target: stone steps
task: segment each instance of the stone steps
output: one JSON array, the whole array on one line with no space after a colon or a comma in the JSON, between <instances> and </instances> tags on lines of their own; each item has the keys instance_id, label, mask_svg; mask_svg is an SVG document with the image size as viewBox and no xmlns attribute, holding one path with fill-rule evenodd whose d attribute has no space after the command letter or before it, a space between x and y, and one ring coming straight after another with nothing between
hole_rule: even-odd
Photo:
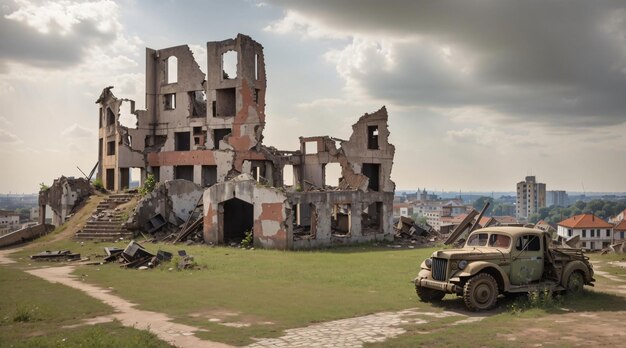
<instances>
[{"instance_id":1,"label":"stone steps","mask_svg":"<svg viewBox=\"0 0 626 348\"><path fill-rule=\"evenodd\" d=\"M135 196L132 194L112 194L99 203L92 215L92 220L87 221L83 229L77 232L74 238L80 240L92 240L111 241L121 238L132 239L133 233L125 229L122 225L125 221L122 220L121 212L115 210L116 207L129 201Z\"/></svg>"}]
</instances>

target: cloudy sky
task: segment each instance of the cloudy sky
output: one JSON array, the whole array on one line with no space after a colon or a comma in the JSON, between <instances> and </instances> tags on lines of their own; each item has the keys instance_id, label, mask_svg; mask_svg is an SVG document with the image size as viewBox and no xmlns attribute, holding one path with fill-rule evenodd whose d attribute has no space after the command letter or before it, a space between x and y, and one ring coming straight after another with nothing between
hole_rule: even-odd
<instances>
[{"instance_id":1,"label":"cloudy sky","mask_svg":"<svg viewBox=\"0 0 626 348\"><path fill-rule=\"evenodd\" d=\"M264 143L289 151L298 148L297 136L327 135L348 139L352 124L361 115L387 105L392 142L397 146L392 176L400 190L426 187L433 190L514 191L516 182L533 173L552 190L626 191L626 5L625 1L474 0L440 1L229 0L219 1L173 0L67 1L0 0L0 193L36 192L41 181L49 184L59 175L80 176L77 166L88 172L97 160L97 109L95 101L104 87L113 85L116 96L135 99L142 108L144 103L144 49L189 44L204 69L206 42L231 38L243 32L264 45L268 78L267 119Z\"/></svg>"}]
</instances>

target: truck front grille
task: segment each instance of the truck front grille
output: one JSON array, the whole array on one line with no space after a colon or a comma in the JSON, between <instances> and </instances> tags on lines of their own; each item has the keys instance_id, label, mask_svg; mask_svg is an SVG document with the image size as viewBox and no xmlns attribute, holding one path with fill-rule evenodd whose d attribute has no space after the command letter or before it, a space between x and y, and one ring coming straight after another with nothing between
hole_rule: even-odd
<instances>
[{"instance_id":1,"label":"truck front grille","mask_svg":"<svg viewBox=\"0 0 626 348\"><path fill-rule=\"evenodd\" d=\"M446 259L436 258L432 258L432 276L434 280L443 281L447 280L446 279L447 267L448 260Z\"/></svg>"}]
</instances>

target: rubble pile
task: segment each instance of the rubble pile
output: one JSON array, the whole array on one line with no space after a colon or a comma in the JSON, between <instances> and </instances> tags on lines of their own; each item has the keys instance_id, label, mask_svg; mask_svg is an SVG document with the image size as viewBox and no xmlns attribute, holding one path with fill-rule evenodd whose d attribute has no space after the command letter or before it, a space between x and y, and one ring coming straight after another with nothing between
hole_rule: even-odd
<instances>
[{"instance_id":1,"label":"rubble pile","mask_svg":"<svg viewBox=\"0 0 626 348\"><path fill-rule=\"evenodd\" d=\"M140 244L132 240L125 249L113 247L105 247L104 250L107 254L104 258L104 263L115 262L120 263L120 267L138 269L142 270L156 267L161 264L172 260L173 254L169 252L161 250L157 251L156 255L149 252ZM187 255L186 250L179 250L178 253L179 258L176 267L180 270L194 268L198 265L194 260L193 256Z\"/></svg>"},{"instance_id":2,"label":"rubble pile","mask_svg":"<svg viewBox=\"0 0 626 348\"><path fill-rule=\"evenodd\" d=\"M416 224L414 220L407 217L401 216L398 222L394 227L395 234L394 238L396 242L408 242L412 244L427 245L433 245L441 240L441 235L430 226L426 224L424 225Z\"/></svg>"},{"instance_id":3,"label":"rubble pile","mask_svg":"<svg viewBox=\"0 0 626 348\"><path fill-rule=\"evenodd\" d=\"M30 256L31 259L37 261L74 261L82 259L79 253L73 253L69 250L61 250L59 251L46 251Z\"/></svg>"}]
</instances>

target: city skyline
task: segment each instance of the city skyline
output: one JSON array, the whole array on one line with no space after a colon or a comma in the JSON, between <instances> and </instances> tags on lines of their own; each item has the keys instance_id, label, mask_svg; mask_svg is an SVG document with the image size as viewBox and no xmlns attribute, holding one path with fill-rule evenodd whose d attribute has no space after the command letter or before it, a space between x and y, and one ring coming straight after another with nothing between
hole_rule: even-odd
<instances>
[{"instance_id":1,"label":"city skyline","mask_svg":"<svg viewBox=\"0 0 626 348\"><path fill-rule=\"evenodd\" d=\"M116 95L132 98L144 109L144 47L159 49L189 43L202 70L206 70L206 42L233 37L240 31L263 44L268 75L265 143L289 151L299 147L295 135L312 136L324 134L347 139L354 119L386 105L389 115L390 141L397 149L392 176L398 191L432 187L451 192L514 192L516 183L533 174L551 190L586 192L624 192L622 173L626 172L626 120L623 93L626 88L626 10L623 5L608 3L534 1L516 2L443 1L433 3L392 1L383 6L374 1L363 1L357 9L346 2L266 1L201 1L155 3L146 1L86 1L46 2L5 0L0 10L0 115L0 159L5 169L0 175L0 192L37 192L40 181L49 184L60 175L82 177L77 168L89 172L97 159L98 107L94 103L103 88L113 84Z\"/></svg>"}]
</instances>

